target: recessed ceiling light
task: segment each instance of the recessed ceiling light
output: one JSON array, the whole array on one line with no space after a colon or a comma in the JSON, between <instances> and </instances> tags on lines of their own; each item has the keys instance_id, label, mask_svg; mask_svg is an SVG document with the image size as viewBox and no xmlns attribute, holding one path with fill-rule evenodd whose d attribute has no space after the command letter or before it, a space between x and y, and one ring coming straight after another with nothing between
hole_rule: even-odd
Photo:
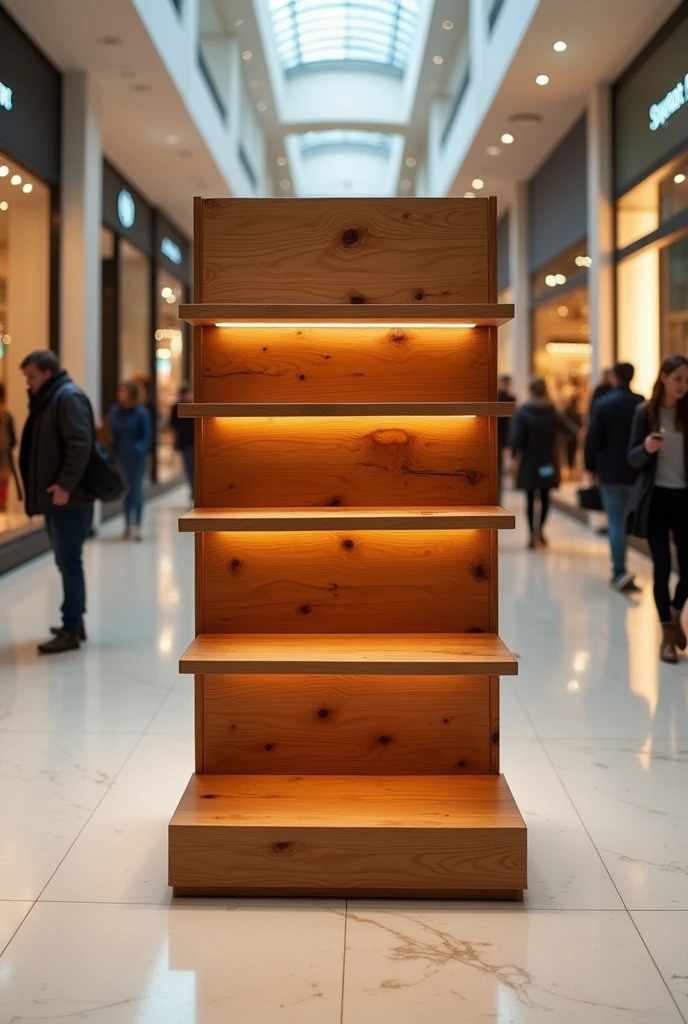
<instances>
[{"instance_id":1,"label":"recessed ceiling light","mask_svg":"<svg viewBox=\"0 0 688 1024\"><path fill-rule=\"evenodd\" d=\"M0 166L0 177L6 177L9 173L9 168L8 166L4 164Z\"/></svg>"},{"instance_id":2,"label":"recessed ceiling light","mask_svg":"<svg viewBox=\"0 0 688 1024\"><path fill-rule=\"evenodd\" d=\"M291 187L291 183L289 179L282 179L280 182L280 186L284 191L288 191Z\"/></svg>"},{"instance_id":3,"label":"recessed ceiling light","mask_svg":"<svg viewBox=\"0 0 688 1024\"><path fill-rule=\"evenodd\" d=\"M266 101L259 101L257 104L257 109L262 112L266 111L268 105Z\"/></svg>"},{"instance_id":4,"label":"recessed ceiling light","mask_svg":"<svg viewBox=\"0 0 688 1024\"><path fill-rule=\"evenodd\" d=\"M544 74L539 74L535 80L537 85L543 86L548 84L550 80L548 75Z\"/></svg>"},{"instance_id":5,"label":"recessed ceiling light","mask_svg":"<svg viewBox=\"0 0 688 1024\"><path fill-rule=\"evenodd\" d=\"M563 318L568 316L569 312L569 308L564 305L560 305L557 310L559 316Z\"/></svg>"},{"instance_id":6,"label":"recessed ceiling light","mask_svg":"<svg viewBox=\"0 0 688 1024\"><path fill-rule=\"evenodd\" d=\"M242 54L242 59L246 61L250 61L251 60L253 55L251 51L249 50L245 50Z\"/></svg>"},{"instance_id":7,"label":"recessed ceiling light","mask_svg":"<svg viewBox=\"0 0 688 1024\"><path fill-rule=\"evenodd\" d=\"M433 59L433 63L437 65L441 65L443 62L443 57L440 55L436 55L431 59Z\"/></svg>"},{"instance_id":8,"label":"recessed ceiling light","mask_svg":"<svg viewBox=\"0 0 688 1024\"><path fill-rule=\"evenodd\" d=\"M408 179L402 179L400 183L400 187L403 189L410 189L412 182Z\"/></svg>"},{"instance_id":9,"label":"recessed ceiling light","mask_svg":"<svg viewBox=\"0 0 688 1024\"><path fill-rule=\"evenodd\" d=\"M415 167L417 163L417 162L416 158L412 157L407 157L405 162L407 167Z\"/></svg>"},{"instance_id":10,"label":"recessed ceiling light","mask_svg":"<svg viewBox=\"0 0 688 1024\"><path fill-rule=\"evenodd\" d=\"M477 178L472 181L472 185L473 189L478 190L482 189L484 187L484 183L483 179Z\"/></svg>"},{"instance_id":11,"label":"recessed ceiling light","mask_svg":"<svg viewBox=\"0 0 688 1024\"><path fill-rule=\"evenodd\" d=\"M234 27L239 27L244 24L244 20L241 18L239 18L234 21Z\"/></svg>"},{"instance_id":12,"label":"recessed ceiling light","mask_svg":"<svg viewBox=\"0 0 688 1024\"><path fill-rule=\"evenodd\" d=\"M28 193L32 192L34 186L30 183L25 183L22 188L23 192L28 194Z\"/></svg>"},{"instance_id":13,"label":"recessed ceiling light","mask_svg":"<svg viewBox=\"0 0 688 1024\"><path fill-rule=\"evenodd\" d=\"M555 275L555 281L557 285L561 285L565 284L567 279L564 274L559 273Z\"/></svg>"},{"instance_id":14,"label":"recessed ceiling light","mask_svg":"<svg viewBox=\"0 0 688 1024\"><path fill-rule=\"evenodd\" d=\"M567 43L562 40L553 43L553 49L557 52L564 52L567 48Z\"/></svg>"},{"instance_id":15,"label":"recessed ceiling light","mask_svg":"<svg viewBox=\"0 0 688 1024\"><path fill-rule=\"evenodd\" d=\"M9 205L6 201L2 201L1 203L0 201L0 210L5 211L7 210Z\"/></svg>"},{"instance_id":16,"label":"recessed ceiling light","mask_svg":"<svg viewBox=\"0 0 688 1024\"><path fill-rule=\"evenodd\" d=\"M285 166L287 163L287 159L285 156L282 156L278 157L276 162L278 166Z\"/></svg>"},{"instance_id":17,"label":"recessed ceiling light","mask_svg":"<svg viewBox=\"0 0 688 1024\"><path fill-rule=\"evenodd\" d=\"M21 184L22 180L21 176L18 174L14 174L11 178L10 180L12 185L17 185Z\"/></svg>"},{"instance_id":18,"label":"recessed ceiling light","mask_svg":"<svg viewBox=\"0 0 688 1024\"><path fill-rule=\"evenodd\" d=\"M501 136L501 142L506 145L512 144L515 140L513 135L509 133L506 133Z\"/></svg>"},{"instance_id":19,"label":"recessed ceiling light","mask_svg":"<svg viewBox=\"0 0 688 1024\"><path fill-rule=\"evenodd\" d=\"M442 24L442 28L445 30L452 30L454 26L454 23L450 20L445 20Z\"/></svg>"},{"instance_id":20,"label":"recessed ceiling light","mask_svg":"<svg viewBox=\"0 0 688 1024\"><path fill-rule=\"evenodd\" d=\"M167 144L172 145L177 145L180 141L180 136L176 134L169 134L166 140Z\"/></svg>"},{"instance_id":21,"label":"recessed ceiling light","mask_svg":"<svg viewBox=\"0 0 688 1024\"><path fill-rule=\"evenodd\" d=\"M686 181L686 175L683 173L677 173L674 177L674 179L673 179L676 184L680 184Z\"/></svg>"},{"instance_id":22,"label":"recessed ceiling light","mask_svg":"<svg viewBox=\"0 0 688 1024\"><path fill-rule=\"evenodd\" d=\"M114 46L121 45L123 41L120 37L113 35L106 35L98 38L97 42L102 45L110 46Z\"/></svg>"},{"instance_id":23,"label":"recessed ceiling light","mask_svg":"<svg viewBox=\"0 0 688 1024\"><path fill-rule=\"evenodd\" d=\"M464 198L475 198L475 193L471 191L468 191L464 193Z\"/></svg>"},{"instance_id":24,"label":"recessed ceiling light","mask_svg":"<svg viewBox=\"0 0 688 1024\"><path fill-rule=\"evenodd\" d=\"M549 287L555 287L557 283L557 280L555 275L550 274L545 277L545 284Z\"/></svg>"},{"instance_id":25,"label":"recessed ceiling light","mask_svg":"<svg viewBox=\"0 0 688 1024\"><path fill-rule=\"evenodd\" d=\"M486 149L487 154L491 156L496 156L500 154L501 150L499 146L493 145L489 145Z\"/></svg>"}]
</instances>

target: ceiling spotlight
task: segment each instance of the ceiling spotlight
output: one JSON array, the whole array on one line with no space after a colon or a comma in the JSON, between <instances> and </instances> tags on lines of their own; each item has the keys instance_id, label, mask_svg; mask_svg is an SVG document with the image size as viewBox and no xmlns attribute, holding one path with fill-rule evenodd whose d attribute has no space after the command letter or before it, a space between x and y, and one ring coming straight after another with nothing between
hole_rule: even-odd
<instances>
[{"instance_id":1,"label":"ceiling spotlight","mask_svg":"<svg viewBox=\"0 0 688 1024\"><path fill-rule=\"evenodd\" d=\"M0 208L3 212L7 210L9 205L6 201L2 201L1 203L0 201Z\"/></svg>"},{"instance_id":2,"label":"ceiling spotlight","mask_svg":"<svg viewBox=\"0 0 688 1024\"><path fill-rule=\"evenodd\" d=\"M23 185L23 192L28 194L28 193L32 192L33 188L33 186L31 183L27 183Z\"/></svg>"},{"instance_id":3,"label":"ceiling spotlight","mask_svg":"<svg viewBox=\"0 0 688 1024\"><path fill-rule=\"evenodd\" d=\"M405 162L407 167L415 167L417 163L417 162L416 158L412 157L407 157Z\"/></svg>"},{"instance_id":4,"label":"ceiling spotlight","mask_svg":"<svg viewBox=\"0 0 688 1024\"><path fill-rule=\"evenodd\" d=\"M545 277L545 284L549 287L555 287L557 284L557 280L555 275L550 274Z\"/></svg>"},{"instance_id":5,"label":"ceiling spotlight","mask_svg":"<svg viewBox=\"0 0 688 1024\"><path fill-rule=\"evenodd\" d=\"M0 168L0 177L6 177L9 173L9 168L8 166L3 164Z\"/></svg>"},{"instance_id":6,"label":"ceiling spotlight","mask_svg":"<svg viewBox=\"0 0 688 1024\"><path fill-rule=\"evenodd\" d=\"M569 310L567 306L561 304L557 310L559 316L563 318L568 316Z\"/></svg>"},{"instance_id":7,"label":"ceiling spotlight","mask_svg":"<svg viewBox=\"0 0 688 1024\"><path fill-rule=\"evenodd\" d=\"M246 61L250 61L251 60L253 55L251 51L249 50L245 50L242 54L242 59Z\"/></svg>"},{"instance_id":8,"label":"ceiling spotlight","mask_svg":"<svg viewBox=\"0 0 688 1024\"><path fill-rule=\"evenodd\" d=\"M161 297L166 298L167 298L173 294L173 291L171 287L164 287L161 291Z\"/></svg>"},{"instance_id":9,"label":"ceiling spotlight","mask_svg":"<svg viewBox=\"0 0 688 1024\"><path fill-rule=\"evenodd\" d=\"M443 57L440 55L436 55L431 59L433 59L433 63L437 65L441 65L443 62Z\"/></svg>"},{"instance_id":10,"label":"ceiling spotlight","mask_svg":"<svg viewBox=\"0 0 688 1024\"><path fill-rule=\"evenodd\" d=\"M567 279L564 274L558 273L560 274L555 275L555 282L557 285L561 285L565 284Z\"/></svg>"},{"instance_id":11,"label":"ceiling spotlight","mask_svg":"<svg viewBox=\"0 0 688 1024\"><path fill-rule=\"evenodd\" d=\"M445 20L442 24L442 28L445 30L452 30L454 26L454 23L450 20Z\"/></svg>"},{"instance_id":12,"label":"ceiling spotlight","mask_svg":"<svg viewBox=\"0 0 688 1024\"><path fill-rule=\"evenodd\" d=\"M14 174L11 178L10 180L12 185L17 185L21 184L22 180L21 176L18 174Z\"/></svg>"},{"instance_id":13,"label":"ceiling spotlight","mask_svg":"<svg viewBox=\"0 0 688 1024\"><path fill-rule=\"evenodd\" d=\"M285 166L287 163L287 159L285 156L282 156L278 157L276 162L278 166Z\"/></svg>"},{"instance_id":14,"label":"ceiling spotlight","mask_svg":"<svg viewBox=\"0 0 688 1024\"><path fill-rule=\"evenodd\" d=\"M403 189L410 189L412 182L408 179L402 179L400 183L400 187Z\"/></svg>"},{"instance_id":15,"label":"ceiling spotlight","mask_svg":"<svg viewBox=\"0 0 688 1024\"><path fill-rule=\"evenodd\" d=\"M475 193L471 191L468 191L464 193L464 198L475 198Z\"/></svg>"},{"instance_id":16,"label":"ceiling spotlight","mask_svg":"<svg viewBox=\"0 0 688 1024\"><path fill-rule=\"evenodd\" d=\"M506 133L501 136L501 142L506 145L510 145L510 144L514 143L515 139L513 135L509 133Z\"/></svg>"},{"instance_id":17,"label":"ceiling spotlight","mask_svg":"<svg viewBox=\"0 0 688 1024\"><path fill-rule=\"evenodd\" d=\"M550 80L548 75L544 74L539 74L535 80L537 85L543 86L548 84Z\"/></svg>"},{"instance_id":18,"label":"ceiling spotlight","mask_svg":"<svg viewBox=\"0 0 688 1024\"><path fill-rule=\"evenodd\" d=\"M291 182L287 179L282 179L280 182L280 186L284 191L288 191L291 187Z\"/></svg>"},{"instance_id":19,"label":"ceiling spotlight","mask_svg":"<svg viewBox=\"0 0 688 1024\"><path fill-rule=\"evenodd\" d=\"M257 109L262 112L266 111L268 105L266 101L259 101L257 104Z\"/></svg>"},{"instance_id":20,"label":"ceiling spotlight","mask_svg":"<svg viewBox=\"0 0 688 1024\"><path fill-rule=\"evenodd\" d=\"M482 189L484 187L484 183L483 179L477 178L472 181L472 185L473 189L478 190Z\"/></svg>"},{"instance_id":21,"label":"ceiling spotlight","mask_svg":"<svg viewBox=\"0 0 688 1024\"><path fill-rule=\"evenodd\" d=\"M177 145L180 141L180 136L176 134L169 134L166 140L167 144L172 145Z\"/></svg>"},{"instance_id":22,"label":"ceiling spotlight","mask_svg":"<svg viewBox=\"0 0 688 1024\"><path fill-rule=\"evenodd\" d=\"M486 148L486 153L491 156L496 156L500 154L501 150L499 146L491 145Z\"/></svg>"},{"instance_id":23,"label":"ceiling spotlight","mask_svg":"<svg viewBox=\"0 0 688 1024\"><path fill-rule=\"evenodd\" d=\"M683 184L686 180L686 175L683 173L677 173L673 179L676 184Z\"/></svg>"},{"instance_id":24,"label":"ceiling spotlight","mask_svg":"<svg viewBox=\"0 0 688 1024\"><path fill-rule=\"evenodd\" d=\"M234 27L239 28L242 24L243 26L244 20L241 18L239 18L234 21Z\"/></svg>"},{"instance_id":25,"label":"ceiling spotlight","mask_svg":"<svg viewBox=\"0 0 688 1024\"><path fill-rule=\"evenodd\" d=\"M567 43L561 40L554 43L553 46L554 51L559 52L564 52L567 48Z\"/></svg>"},{"instance_id":26,"label":"ceiling spotlight","mask_svg":"<svg viewBox=\"0 0 688 1024\"><path fill-rule=\"evenodd\" d=\"M166 302L169 304L174 304L176 301L176 297L174 294L170 294L170 295L166 297Z\"/></svg>"}]
</instances>

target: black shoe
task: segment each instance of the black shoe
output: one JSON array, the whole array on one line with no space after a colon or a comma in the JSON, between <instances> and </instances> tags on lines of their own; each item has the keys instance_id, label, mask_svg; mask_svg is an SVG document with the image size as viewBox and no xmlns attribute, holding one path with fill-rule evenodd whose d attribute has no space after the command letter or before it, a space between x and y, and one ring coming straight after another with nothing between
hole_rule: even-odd
<instances>
[{"instance_id":1,"label":"black shoe","mask_svg":"<svg viewBox=\"0 0 688 1024\"><path fill-rule=\"evenodd\" d=\"M631 584L634 584L634 578L632 574L625 571L612 578L611 587L618 592L626 593L630 592L628 589Z\"/></svg>"},{"instance_id":2,"label":"black shoe","mask_svg":"<svg viewBox=\"0 0 688 1024\"><path fill-rule=\"evenodd\" d=\"M534 550L536 547L536 543L535 536L531 535L527 545L527 549L530 550Z\"/></svg>"},{"instance_id":3,"label":"black shoe","mask_svg":"<svg viewBox=\"0 0 688 1024\"><path fill-rule=\"evenodd\" d=\"M71 634L61 630L52 640L39 644L37 649L39 654L54 654L72 650L76 650L80 648L80 642L78 633Z\"/></svg>"},{"instance_id":4,"label":"black shoe","mask_svg":"<svg viewBox=\"0 0 688 1024\"><path fill-rule=\"evenodd\" d=\"M642 593L642 587L637 584L633 578L630 582L623 587L622 592L628 594L635 594Z\"/></svg>"},{"instance_id":5,"label":"black shoe","mask_svg":"<svg viewBox=\"0 0 688 1024\"><path fill-rule=\"evenodd\" d=\"M84 642L87 641L87 636L84 622L82 619L78 635L80 642ZM50 627L50 631L53 636L57 636L64 632L64 626L58 627L54 626Z\"/></svg>"}]
</instances>

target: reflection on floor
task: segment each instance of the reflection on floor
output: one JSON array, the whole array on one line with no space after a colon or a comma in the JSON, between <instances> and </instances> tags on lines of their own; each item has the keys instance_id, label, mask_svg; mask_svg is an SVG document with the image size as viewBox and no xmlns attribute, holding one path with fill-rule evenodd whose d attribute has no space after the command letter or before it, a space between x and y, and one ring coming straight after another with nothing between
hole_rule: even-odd
<instances>
[{"instance_id":1,"label":"reflection on floor","mask_svg":"<svg viewBox=\"0 0 688 1024\"><path fill-rule=\"evenodd\" d=\"M462 1021L648 1024L688 1020L688 665L660 668L647 562L632 556L645 592L635 601L610 591L607 543L560 516L552 520L548 553L527 553L521 532L502 538L502 636L521 657L521 678L503 683L503 766L530 829L530 886L523 906L423 902L232 900L171 902L166 883L166 824L192 768L191 680L177 678L176 657L192 636L192 541L175 530L184 496L180 490L148 509L145 544L134 546L118 541L119 523L109 524L88 549L91 638L83 651L51 660L36 658L35 645L55 618L58 579L48 557L0 580L0 950L0 1020L145 1024L289 1022L295 1024L412 1024Z\"/></svg>"}]
</instances>

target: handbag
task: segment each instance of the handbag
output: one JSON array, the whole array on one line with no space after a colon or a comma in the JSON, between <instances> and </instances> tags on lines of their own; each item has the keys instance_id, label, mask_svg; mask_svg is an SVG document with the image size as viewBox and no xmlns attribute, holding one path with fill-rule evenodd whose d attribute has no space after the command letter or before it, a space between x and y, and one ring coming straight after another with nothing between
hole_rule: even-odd
<instances>
[{"instance_id":1,"label":"handbag","mask_svg":"<svg viewBox=\"0 0 688 1024\"><path fill-rule=\"evenodd\" d=\"M586 488L580 488L577 492L578 502L581 509L589 511L603 511L603 505L600 490L598 486L594 485Z\"/></svg>"},{"instance_id":2,"label":"handbag","mask_svg":"<svg viewBox=\"0 0 688 1024\"><path fill-rule=\"evenodd\" d=\"M100 442L94 440L93 446L86 469L81 481L82 486L94 497L104 502L113 502L122 497L128 489L125 477L121 468L116 460Z\"/></svg>"}]
</instances>

